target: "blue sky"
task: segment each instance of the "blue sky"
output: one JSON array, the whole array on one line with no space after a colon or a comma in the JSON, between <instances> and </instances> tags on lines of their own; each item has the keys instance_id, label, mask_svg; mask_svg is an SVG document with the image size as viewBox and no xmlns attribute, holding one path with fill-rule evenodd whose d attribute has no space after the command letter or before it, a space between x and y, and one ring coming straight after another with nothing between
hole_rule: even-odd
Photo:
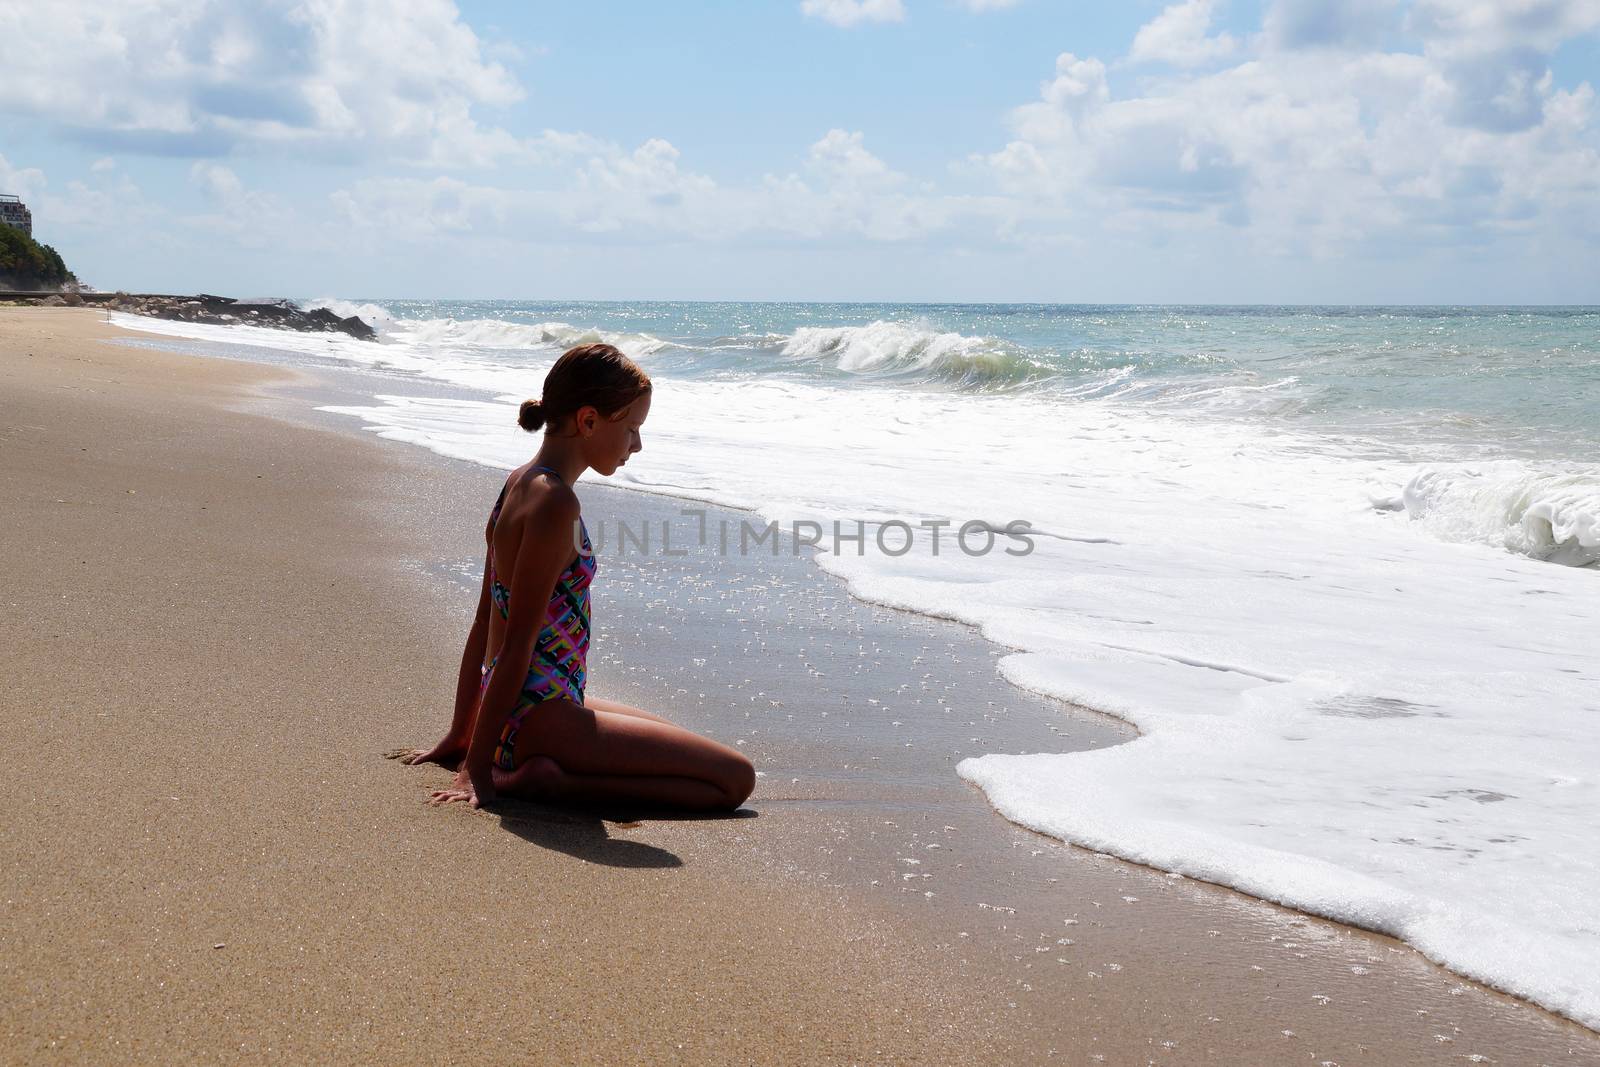
<instances>
[{"instance_id":1,"label":"blue sky","mask_svg":"<svg viewBox=\"0 0 1600 1067\"><path fill-rule=\"evenodd\" d=\"M126 0L37 19L15 4L0 13L0 185L29 199L39 231L89 283L105 288L310 296L1136 302L1600 302L1600 116L1600 0L1189 0L1096 5L1068 0L777 0L773 2L561 4L458 0Z\"/></svg>"}]
</instances>

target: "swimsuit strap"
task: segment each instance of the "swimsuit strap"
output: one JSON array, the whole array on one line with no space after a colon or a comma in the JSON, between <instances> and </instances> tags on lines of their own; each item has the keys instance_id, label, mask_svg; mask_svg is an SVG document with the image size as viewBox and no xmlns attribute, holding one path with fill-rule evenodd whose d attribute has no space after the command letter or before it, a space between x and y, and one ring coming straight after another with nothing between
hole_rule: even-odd
<instances>
[{"instance_id":1,"label":"swimsuit strap","mask_svg":"<svg viewBox=\"0 0 1600 1067\"><path fill-rule=\"evenodd\" d=\"M509 619L509 589L499 580L494 560L493 542L491 538L487 555L487 564L491 599L499 610L503 618ZM503 486L492 510L489 521L492 535L493 528L497 525L509 486L509 480Z\"/></svg>"},{"instance_id":2,"label":"swimsuit strap","mask_svg":"<svg viewBox=\"0 0 1600 1067\"><path fill-rule=\"evenodd\" d=\"M533 466L528 469L531 471L542 471L550 474L565 485L565 479L556 471L546 466Z\"/></svg>"}]
</instances>

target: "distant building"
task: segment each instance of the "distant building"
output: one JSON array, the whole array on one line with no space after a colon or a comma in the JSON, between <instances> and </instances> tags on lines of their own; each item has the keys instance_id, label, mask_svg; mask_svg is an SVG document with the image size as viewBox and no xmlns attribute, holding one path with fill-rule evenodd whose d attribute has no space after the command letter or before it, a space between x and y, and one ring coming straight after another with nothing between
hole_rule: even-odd
<instances>
[{"instance_id":1,"label":"distant building","mask_svg":"<svg viewBox=\"0 0 1600 1067\"><path fill-rule=\"evenodd\" d=\"M0 194L0 222L19 229L31 237L32 233L32 214L19 197L9 194Z\"/></svg>"}]
</instances>

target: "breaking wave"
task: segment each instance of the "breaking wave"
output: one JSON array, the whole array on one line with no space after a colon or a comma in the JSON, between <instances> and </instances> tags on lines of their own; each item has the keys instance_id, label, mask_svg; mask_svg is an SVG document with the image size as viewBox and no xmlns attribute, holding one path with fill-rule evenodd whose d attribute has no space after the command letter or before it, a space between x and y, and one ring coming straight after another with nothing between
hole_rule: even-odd
<instances>
[{"instance_id":1,"label":"breaking wave","mask_svg":"<svg viewBox=\"0 0 1600 1067\"><path fill-rule=\"evenodd\" d=\"M936 331L912 323L881 321L862 326L800 327L782 343L780 354L794 361L818 365L851 374L912 377L937 380L968 387L999 387L1036 382L1059 375L1059 368L1013 343L1000 339Z\"/></svg>"},{"instance_id":2,"label":"breaking wave","mask_svg":"<svg viewBox=\"0 0 1600 1067\"><path fill-rule=\"evenodd\" d=\"M1502 461L1479 464L1438 466L1424 468L1409 481L1398 501L1409 516L1446 540L1484 543L1537 559L1577 566L1589 566L1600 562L1600 467L1577 471L1542 470L1517 461Z\"/></svg>"},{"instance_id":3,"label":"breaking wave","mask_svg":"<svg viewBox=\"0 0 1600 1067\"><path fill-rule=\"evenodd\" d=\"M320 298L309 302L304 306L307 311L324 308L343 318L358 316L381 336L391 333L400 320L389 310L379 305L368 303L360 303L331 298Z\"/></svg>"}]
</instances>

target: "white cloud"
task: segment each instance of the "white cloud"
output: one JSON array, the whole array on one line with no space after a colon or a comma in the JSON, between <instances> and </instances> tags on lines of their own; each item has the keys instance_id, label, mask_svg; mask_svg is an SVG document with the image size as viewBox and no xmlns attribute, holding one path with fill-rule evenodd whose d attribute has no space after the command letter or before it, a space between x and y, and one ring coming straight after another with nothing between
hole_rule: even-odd
<instances>
[{"instance_id":1,"label":"white cloud","mask_svg":"<svg viewBox=\"0 0 1600 1067\"><path fill-rule=\"evenodd\" d=\"M521 98L521 88L502 66L486 58L483 44L448 0L121 0L114 4L59 4L45 14L16 3L0 7L0 108L53 121L83 140L145 152L198 156L222 155L238 146L287 146L334 155L434 163L480 164L520 150L511 136L474 118L474 107L507 105Z\"/></svg>"},{"instance_id":2,"label":"white cloud","mask_svg":"<svg viewBox=\"0 0 1600 1067\"><path fill-rule=\"evenodd\" d=\"M18 195L27 202L34 218L34 237L46 243L61 241L60 228L127 229L136 226L158 213L135 183L125 175L95 164L90 167L90 182L74 179L66 182L64 194L56 191L39 168L15 168L0 154L0 192Z\"/></svg>"},{"instance_id":3,"label":"white cloud","mask_svg":"<svg viewBox=\"0 0 1600 1067\"><path fill-rule=\"evenodd\" d=\"M1231 35L1225 33L1214 36L1208 36L1215 0L1185 0L1168 7L1138 30L1130 50L1130 59L1139 62L1161 62L1183 67L1199 66L1228 56L1236 50L1237 43Z\"/></svg>"},{"instance_id":4,"label":"white cloud","mask_svg":"<svg viewBox=\"0 0 1600 1067\"><path fill-rule=\"evenodd\" d=\"M45 174L37 168L14 168L4 155L0 153L0 192L19 196L26 201L45 187Z\"/></svg>"},{"instance_id":5,"label":"white cloud","mask_svg":"<svg viewBox=\"0 0 1600 1067\"><path fill-rule=\"evenodd\" d=\"M226 206L239 202L244 194L242 183L230 168L209 162L197 162L191 168L191 182L196 186L213 202Z\"/></svg>"},{"instance_id":6,"label":"white cloud","mask_svg":"<svg viewBox=\"0 0 1600 1067\"><path fill-rule=\"evenodd\" d=\"M1430 242L1465 245L1520 234L1600 233L1600 139L1590 85L1558 89L1536 44L1553 49L1564 35L1590 28L1592 0L1561 3L1514 0L1494 5L1425 0L1431 8L1450 8L1454 20L1434 18L1420 52L1352 48L1367 30L1345 23L1266 32L1237 64L1208 73L1173 73L1114 98L1099 60L1063 53L1037 99L1011 113L1012 142L972 162L1043 228L1119 230L1155 241L1164 235L1236 232L1264 252L1331 256L1383 245L1398 254ZM1183 4L1187 30L1159 38L1192 42L1205 28L1191 4ZM1318 5L1282 2L1267 14L1268 29L1292 9L1304 16ZM1462 39L1477 41L1481 50L1463 59Z\"/></svg>"},{"instance_id":7,"label":"white cloud","mask_svg":"<svg viewBox=\"0 0 1600 1067\"><path fill-rule=\"evenodd\" d=\"M188 224L228 236L244 247L261 247L282 239L283 234L296 228L296 213L282 198L273 193L248 188L231 168L209 161L196 161L190 168L189 181L202 195L212 211L189 216L183 220Z\"/></svg>"},{"instance_id":8,"label":"white cloud","mask_svg":"<svg viewBox=\"0 0 1600 1067\"><path fill-rule=\"evenodd\" d=\"M40 196L34 209L36 237L41 240L55 240L67 244L64 236L52 236L63 228L97 233L116 231L124 235L138 232L142 226L163 215L163 210L145 197L142 190L126 175L103 175L96 179L67 181L65 195L46 193Z\"/></svg>"},{"instance_id":9,"label":"white cloud","mask_svg":"<svg viewBox=\"0 0 1600 1067\"><path fill-rule=\"evenodd\" d=\"M1434 61L1449 92L1449 117L1456 123L1492 132L1508 133L1529 129L1543 121L1546 103L1553 92L1547 57L1566 39L1600 28L1600 0L1419 0L1408 14L1407 27L1422 40L1425 54Z\"/></svg>"},{"instance_id":10,"label":"white cloud","mask_svg":"<svg viewBox=\"0 0 1600 1067\"><path fill-rule=\"evenodd\" d=\"M908 191L909 180L867 150L862 133L834 129L808 147L801 172L767 176L754 185L727 186L683 166L677 147L655 138L631 150L582 135L546 134L547 142L563 145L564 155L551 154L530 185L517 188L469 184L452 179L382 179L361 181L332 195L334 211L348 225L383 237L424 238L471 235L536 243L581 239L647 244L657 242L725 243L752 240L900 242L960 231L988 243L1006 208L1003 199Z\"/></svg>"},{"instance_id":11,"label":"white cloud","mask_svg":"<svg viewBox=\"0 0 1600 1067\"><path fill-rule=\"evenodd\" d=\"M864 23L879 23L904 21L906 14L902 0L802 0L800 10L804 15L820 19L836 26L848 28Z\"/></svg>"},{"instance_id":12,"label":"white cloud","mask_svg":"<svg viewBox=\"0 0 1600 1067\"><path fill-rule=\"evenodd\" d=\"M808 149L807 169L829 186L867 191L891 189L903 184L906 179L865 148L862 131L849 132L834 128Z\"/></svg>"},{"instance_id":13,"label":"white cloud","mask_svg":"<svg viewBox=\"0 0 1600 1067\"><path fill-rule=\"evenodd\" d=\"M645 243L668 237L714 237L739 225L739 212L728 209L729 194L708 177L679 168L679 151L666 140L652 139L630 151L584 134L546 134L547 152L540 167L526 175L535 182L521 187L479 185L445 177L425 180L387 178L362 180L330 197L336 214L349 225L406 240L468 234L540 242L562 237L604 238L614 234Z\"/></svg>"},{"instance_id":14,"label":"white cloud","mask_svg":"<svg viewBox=\"0 0 1600 1067\"><path fill-rule=\"evenodd\" d=\"M1110 95L1105 64L1094 58L1081 59L1072 53L1063 53L1057 58L1054 78L1041 87L1041 101L1017 108L1012 121L1023 140L1049 142L1072 138L1075 129L1109 102Z\"/></svg>"},{"instance_id":15,"label":"white cloud","mask_svg":"<svg viewBox=\"0 0 1600 1067\"><path fill-rule=\"evenodd\" d=\"M1416 0L1407 20L1409 29L1425 40L1430 47L1471 52L1497 51L1514 48L1530 48L1547 53L1568 39L1600 27L1600 0Z\"/></svg>"},{"instance_id":16,"label":"white cloud","mask_svg":"<svg viewBox=\"0 0 1600 1067\"><path fill-rule=\"evenodd\" d=\"M190 180L212 206L227 215L260 217L286 214L281 198L271 193L248 189L232 169L209 161L198 161L190 167Z\"/></svg>"},{"instance_id":17,"label":"white cloud","mask_svg":"<svg viewBox=\"0 0 1600 1067\"><path fill-rule=\"evenodd\" d=\"M974 12L982 12L1006 9L1017 5L1020 0L958 0L959 6Z\"/></svg>"},{"instance_id":18,"label":"white cloud","mask_svg":"<svg viewBox=\"0 0 1600 1067\"><path fill-rule=\"evenodd\" d=\"M1422 50L1356 50L1347 31L1331 27L1320 43L1289 46L1266 32L1227 45L1237 54L1224 67L1170 69L1114 95L1104 61L1063 52L1035 100L1012 111L1010 142L953 170L961 195L903 174L871 151L862 130L830 129L806 149L796 169L744 185L726 185L691 167L673 144L654 138L630 149L585 134L548 131L528 147L537 163L523 188L450 183L364 182L335 198L350 222L365 226L405 225L413 233L480 233L536 241L587 236L608 241L720 243L748 240L905 242L938 239L950 247L1077 242L1112 235L1146 247L1176 238L1243 243L1260 254L1326 257L1451 243L1463 245L1538 232L1595 233L1600 225L1600 142L1591 87L1559 88L1543 70L1506 101L1533 101L1516 123L1497 125L1463 113L1463 84L1449 57ZM1206 2L1169 5L1164 34L1148 33L1134 46L1150 59L1223 61Z\"/></svg>"},{"instance_id":19,"label":"white cloud","mask_svg":"<svg viewBox=\"0 0 1600 1067\"><path fill-rule=\"evenodd\" d=\"M496 231L505 223L507 194L491 188L472 186L458 179L441 177L429 180L398 178L364 179L329 196L335 215L344 224L357 229L374 230L402 243L427 240L439 235L480 229Z\"/></svg>"}]
</instances>

